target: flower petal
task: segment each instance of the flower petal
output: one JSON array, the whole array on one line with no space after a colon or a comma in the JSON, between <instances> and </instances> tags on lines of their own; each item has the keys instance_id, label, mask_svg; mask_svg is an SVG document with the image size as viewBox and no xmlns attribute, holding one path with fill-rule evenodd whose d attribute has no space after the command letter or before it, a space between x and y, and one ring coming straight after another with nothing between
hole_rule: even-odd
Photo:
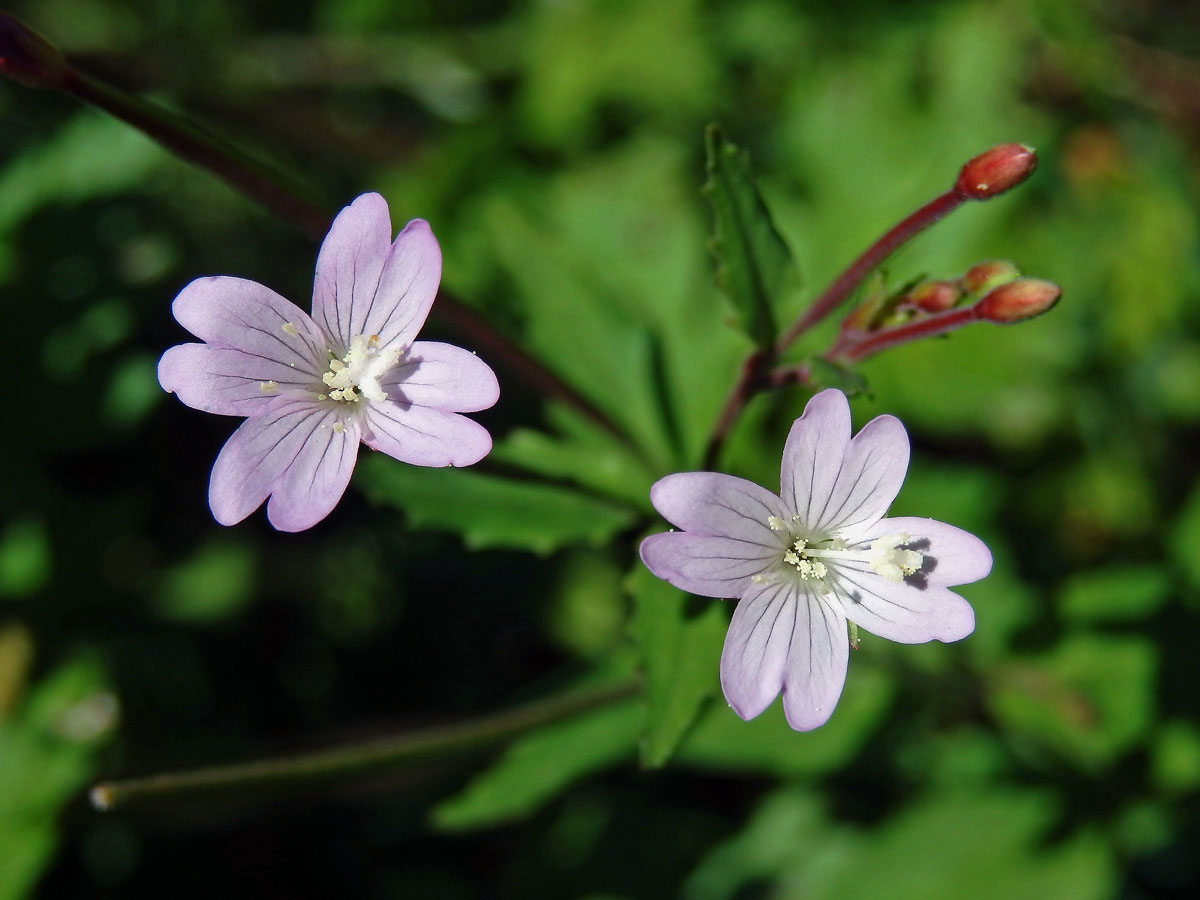
<instances>
[{"instance_id":1,"label":"flower petal","mask_svg":"<svg viewBox=\"0 0 1200 900\"><path fill-rule=\"evenodd\" d=\"M756 717L770 705L783 687L787 662L797 617L797 591L793 585L766 583L753 586L736 606L724 644L720 666L721 684L726 700L740 717L747 720Z\"/></svg>"},{"instance_id":2,"label":"flower petal","mask_svg":"<svg viewBox=\"0 0 1200 900\"><path fill-rule=\"evenodd\" d=\"M363 440L369 446L402 461L415 465L439 467L450 466L466 466L477 462L490 452L492 441L489 432L482 426L465 416L421 406L401 404L389 400L379 403L371 402L367 409Z\"/></svg>"},{"instance_id":3,"label":"flower petal","mask_svg":"<svg viewBox=\"0 0 1200 900\"><path fill-rule=\"evenodd\" d=\"M901 489L909 464L910 444L906 430L899 420L889 415L882 415L868 422L851 441L833 487L817 517L816 531L823 533L837 533L848 540L858 531L873 524L885 515Z\"/></svg>"},{"instance_id":4,"label":"flower petal","mask_svg":"<svg viewBox=\"0 0 1200 900\"><path fill-rule=\"evenodd\" d=\"M921 583L919 573L900 582L893 582L870 570L865 563L839 564L829 597L840 606L845 617L873 634L900 643L912 644L937 640L945 642L958 641L974 631L974 612L966 600L944 587Z\"/></svg>"},{"instance_id":5,"label":"flower petal","mask_svg":"<svg viewBox=\"0 0 1200 900\"><path fill-rule=\"evenodd\" d=\"M770 528L768 518L773 516L786 520L790 514L780 498L753 482L725 474L705 472L690 472L668 475L651 486L650 497L656 509L672 524L693 534L713 535L733 538L769 549L777 555L787 541L785 535Z\"/></svg>"},{"instance_id":6,"label":"flower petal","mask_svg":"<svg viewBox=\"0 0 1200 900\"><path fill-rule=\"evenodd\" d=\"M331 511L344 492L353 469L359 441L359 428L353 419L346 420L334 404L294 398L277 398L268 409L244 421L221 449L210 477L209 504L217 521L228 526L243 520L269 496L273 497L267 515L276 529L295 532L313 526ZM341 432L332 426L341 421Z\"/></svg>"},{"instance_id":7,"label":"flower petal","mask_svg":"<svg viewBox=\"0 0 1200 900\"><path fill-rule=\"evenodd\" d=\"M313 318L348 347L355 337L379 335L379 348L408 346L422 326L436 294L441 274L441 251L426 221L413 219L393 241L387 202L378 194L370 193L360 196L337 216L319 252L314 283Z\"/></svg>"},{"instance_id":8,"label":"flower petal","mask_svg":"<svg viewBox=\"0 0 1200 900\"><path fill-rule=\"evenodd\" d=\"M846 621L835 609L811 592L799 600L785 671L783 690L783 705L786 718L792 728L799 731L811 730L825 723L833 713L843 689L847 670L849 647Z\"/></svg>"},{"instance_id":9,"label":"flower petal","mask_svg":"<svg viewBox=\"0 0 1200 900\"><path fill-rule=\"evenodd\" d=\"M400 363L379 381L381 385L398 402L456 412L470 412L491 408L499 397L498 383L493 370L473 353L448 343L419 341L413 344Z\"/></svg>"},{"instance_id":10,"label":"flower petal","mask_svg":"<svg viewBox=\"0 0 1200 900\"><path fill-rule=\"evenodd\" d=\"M876 521L885 514L902 486L909 460L909 439L903 426L896 418L887 415L874 418L850 441L850 407L843 392L831 389L819 393L810 400L803 415L794 423L785 446L781 471L781 494L794 508L809 532L816 534L849 534Z\"/></svg>"},{"instance_id":11,"label":"flower petal","mask_svg":"<svg viewBox=\"0 0 1200 900\"><path fill-rule=\"evenodd\" d=\"M740 597L753 586L750 578L765 571L778 560L779 550L739 539L679 532L668 532L649 536L641 544L640 552L643 562L655 575L684 590L698 595L720 598Z\"/></svg>"},{"instance_id":12,"label":"flower petal","mask_svg":"<svg viewBox=\"0 0 1200 900\"><path fill-rule=\"evenodd\" d=\"M175 346L165 352L158 365L158 379L164 390L175 393L183 403L191 407L216 414L250 416L258 412L282 391L297 390L312 393L312 379L297 376L297 371L283 363L237 350L205 344L190 343Z\"/></svg>"},{"instance_id":13,"label":"flower petal","mask_svg":"<svg viewBox=\"0 0 1200 900\"><path fill-rule=\"evenodd\" d=\"M850 440L851 423L849 405L844 394L836 389L827 389L810 398L803 414L794 422L786 441L781 464L781 498L799 516L809 532L815 532L814 521L831 494L841 469L844 456Z\"/></svg>"},{"instance_id":14,"label":"flower petal","mask_svg":"<svg viewBox=\"0 0 1200 900\"><path fill-rule=\"evenodd\" d=\"M174 300L172 310L175 317L187 330L213 347L241 350L249 356L290 368L296 377L309 376L318 383L324 367L326 341L305 312L266 287L253 281L227 276L213 276L196 279L186 286Z\"/></svg>"},{"instance_id":15,"label":"flower petal","mask_svg":"<svg viewBox=\"0 0 1200 900\"><path fill-rule=\"evenodd\" d=\"M860 540L868 542L877 537L894 534L908 534L910 538L909 546L926 556L920 574L929 585L947 587L972 583L985 577L992 568L992 557L988 548L978 537L957 527L932 519L920 517L895 517L882 520L870 528Z\"/></svg>"}]
</instances>

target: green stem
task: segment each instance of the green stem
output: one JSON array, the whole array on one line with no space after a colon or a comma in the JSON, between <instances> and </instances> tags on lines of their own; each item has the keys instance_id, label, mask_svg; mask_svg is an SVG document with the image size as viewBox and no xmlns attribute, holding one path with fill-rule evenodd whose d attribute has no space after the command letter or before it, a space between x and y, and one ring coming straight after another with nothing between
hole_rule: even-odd
<instances>
[{"instance_id":1,"label":"green stem","mask_svg":"<svg viewBox=\"0 0 1200 900\"><path fill-rule=\"evenodd\" d=\"M249 788L261 789L294 784L319 783L387 770L416 762L484 749L535 728L635 695L641 687L635 680L586 692L574 692L537 701L507 711L451 725L419 730L391 737L311 753L103 783L91 788L90 797L94 807L105 812L137 800L174 799Z\"/></svg>"}]
</instances>

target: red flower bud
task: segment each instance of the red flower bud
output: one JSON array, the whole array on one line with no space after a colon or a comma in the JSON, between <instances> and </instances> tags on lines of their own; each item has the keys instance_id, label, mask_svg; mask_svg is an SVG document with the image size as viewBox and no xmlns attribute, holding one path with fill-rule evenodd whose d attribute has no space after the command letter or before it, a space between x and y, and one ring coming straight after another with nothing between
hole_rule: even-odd
<instances>
[{"instance_id":1,"label":"red flower bud","mask_svg":"<svg viewBox=\"0 0 1200 900\"><path fill-rule=\"evenodd\" d=\"M9 14L0 11L0 73L30 87L57 87L62 85L69 76L70 70L65 59L57 48Z\"/></svg>"},{"instance_id":2,"label":"red flower bud","mask_svg":"<svg viewBox=\"0 0 1200 900\"><path fill-rule=\"evenodd\" d=\"M978 301L974 308L977 318L1001 324L1006 324L1026 320L1042 314L1054 306L1061 296L1061 289L1051 282L1030 278L1020 278L995 288Z\"/></svg>"},{"instance_id":3,"label":"red flower bud","mask_svg":"<svg viewBox=\"0 0 1200 900\"><path fill-rule=\"evenodd\" d=\"M909 292L906 299L911 304L926 312L939 312L953 307L962 296L962 291L954 283L946 281L927 281L918 285Z\"/></svg>"},{"instance_id":4,"label":"red flower bud","mask_svg":"<svg viewBox=\"0 0 1200 900\"><path fill-rule=\"evenodd\" d=\"M1025 181L1035 171L1037 159L1033 149L1016 143L1005 143L992 148L967 162L960 171L955 188L961 194L976 200L985 200L1007 191Z\"/></svg>"},{"instance_id":5,"label":"red flower bud","mask_svg":"<svg viewBox=\"0 0 1200 900\"><path fill-rule=\"evenodd\" d=\"M962 284L965 291L972 296L980 296L1001 285L1016 280L1020 275L1020 271L1013 263L1003 260L994 260L979 263L969 268L962 278Z\"/></svg>"}]
</instances>

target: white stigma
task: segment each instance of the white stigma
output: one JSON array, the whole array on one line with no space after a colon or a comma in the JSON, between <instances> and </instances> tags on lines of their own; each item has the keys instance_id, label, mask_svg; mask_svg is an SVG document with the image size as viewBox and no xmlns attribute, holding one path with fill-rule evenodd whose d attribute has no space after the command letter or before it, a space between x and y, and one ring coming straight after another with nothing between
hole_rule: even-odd
<instances>
[{"instance_id":1,"label":"white stigma","mask_svg":"<svg viewBox=\"0 0 1200 900\"><path fill-rule=\"evenodd\" d=\"M330 359L329 370L322 375L323 382L331 388L327 396L338 402L358 402L365 399L375 402L381 402L387 399L387 392L379 385L379 379L399 362L403 351L396 349L378 350L379 335L361 336L354 338L346 355L340 359L336 357Z\"/></svg>"},{"instance_id":2,"label":"white stigma","mask_svg":"<svg viewBox=\"0 0 1200 900\"><path fill-rule=\"evenodd\" d=\"M897 534L878 538L871 543L869 562L872 570L889 581L899 583L907 576L915 574L923 565L924 557L918 552L902 548L906 546L911 538L906 534Z\"/></svg>"},{"instance_id":3,"label":"white stigma","mask_svg":"<svg viewBox=\"0 0 1200 900\"><path fill-rule=\"evenodd\" d=\"M896 534L884 536L872 541L869 547L848 545L844 539L819 537L812 540L795 537L796 531L789 528L789 523L773 515L767 518L768 527L775 532L789 532L790 545L785 548L782 555L782 564L797 572L802 580L814 580L819 582L818 589L827 589L826 581L830 567L840 563L866 563L874 573L890 581L898 583L919 571L924 564L924 555L907 547L911 539L908 534Z\"/></svg>"}]
</instances>

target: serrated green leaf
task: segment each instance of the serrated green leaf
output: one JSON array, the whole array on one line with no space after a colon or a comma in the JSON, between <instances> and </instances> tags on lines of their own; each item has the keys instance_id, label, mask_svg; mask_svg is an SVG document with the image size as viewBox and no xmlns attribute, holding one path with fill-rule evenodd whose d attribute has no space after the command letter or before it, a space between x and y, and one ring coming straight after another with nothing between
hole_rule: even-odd
<instances>
[{"instance_id":1,"label":"serrated green leaf","mask_svg":"<svg viewBox=\"0 0 1200 900\"><path fill-rule=\"evenodd\" d=\"M696 598L655 577L639 563L627 582L635 604L631 628L640 650L645 676L647 711L646 727L640 745L642 765L653 768L664 766L696 719L706 701L719 694L719 657L729 621L722 603L706 598Z\"/></svg>"},{"instance_id":2,"label":"serrated green leaf","mask_svg":"<svg viewBox=\"0 0 1200 900\"><path fill-rule=\"evenodd\" d=\"M635 697L615 704L586 712L570 720L550 725L512 743L494 766L472 780L462 792L440 803L432 812L432 823L442 830L455 831L477 828L525 817L585 775L634 757L637 738L643 717L642 703Z\"/></svg>"},{"instance_id":3,"label":"serrated green leaf","mask_svg":"<svg viewBox=\"0 0 1200 900\"><path fill-rule=\"evenodd\" d=\"M776 228L754 182L748 154L727 140L718 126L708 127L705 137L708 179L702 190L713 208L714 228L711 247L717 262L717 285L734 306L739 327L761 348L770 347L776 336L774 310L785 293L799 288L799 277L788 248Z\"/></svg>"},{"instance_id":4,"label":"serrated green leaf","mask_svg":"<svg viewBox=\"0 0 1200 900\"><path fill-rule=\"evenodd\" d=\"M407 466L382 456L372 456L360 462L361 482L367 494L377 501L390 503L404 510L412 526L447 530L460 533L469 549L504 547L547 554L567 545L600 546L618 532L631 526L639 515L633 510L559 486L520 481L463 469L438 469Z\"/></svg>"}]
</instances>

